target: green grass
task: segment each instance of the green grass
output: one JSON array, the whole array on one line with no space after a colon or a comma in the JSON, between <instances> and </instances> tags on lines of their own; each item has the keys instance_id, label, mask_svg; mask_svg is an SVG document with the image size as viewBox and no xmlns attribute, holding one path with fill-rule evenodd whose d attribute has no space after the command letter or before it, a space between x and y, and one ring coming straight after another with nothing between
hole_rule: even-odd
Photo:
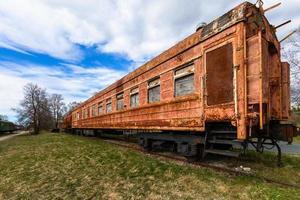
<instances>
[{"instance_id":1,"label":"green grass","mask_svg":"<svg viewBox=\"0 0 300 200\"><path fill-rule=\"evenodd\" d=\"M246 156L240 159L229 159L223 158L226 162L228 166L232 167L239 166L250 167L252 172L257 176L262 177L268 178L276 181L281 182L287 183L292 185L296 185L300 186L300 155L288 155L283 154L282 159L283 167L277 167L277 157L275 153L265 152L262 154L253 151L249 151Z\"/></svg>"},{"instance_id":2,"label":"green grass","mask_svg":"<svg viewBox=\"0 0 300 200\"><path fill-rule=\"evenodd\" d=\"M187 165L179 165L173 162L161 160L147 156L141 153L107 144L99 140L63 134L44 133L36 136L23 135L0 143L0 199L296 199L300 199L300 190L292 188L285 188L264 182L260 179L233 176L208 169L194 167ZM281 174L285 176L295 176L299 177L300 167L300 158L284 156L284 161L289 164L283 168L274 168L265 157L260 158L257 167L265 166L269 169L260 173L274 174L283 170L287 172L290 168L293 174ZM272 155L267 159L273 159Z\"/></svg>"},{"instance_id":3,"label":"green grass","mask_svg":"<svg viewBox=\"0 0 300 200\"><path fill-rule=\"evenodd\" d=\"M296 136L298 137L293 138L293 143L300 143L300 135Z\"/></svg>"}]
</instances>

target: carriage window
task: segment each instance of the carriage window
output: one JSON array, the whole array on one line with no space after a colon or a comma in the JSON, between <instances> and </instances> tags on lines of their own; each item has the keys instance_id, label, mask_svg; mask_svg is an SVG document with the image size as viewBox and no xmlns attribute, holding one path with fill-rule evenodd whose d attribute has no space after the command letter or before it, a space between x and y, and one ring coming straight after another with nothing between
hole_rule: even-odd
<instances>
[{"instance_id":1,"label":"carriage window","mask_svg":"<svg viewBox=\"0 0 300 200\"><path fill-rule=\"evenodd\" d=\"M98 114L99 116L102 112L103 111L102 102L99 102L98 105Z\"/></svg>"},{"instance_id":2,"label":"carriage window","mask_svg":"<svg viewBox=\"0 0 300 200\"><path fill-rule=\"evenodd\" d=\"M92 105L91 109L91 113L92 117L96 116L96 104L95 104L93 105Z\"/></svg>"},{"instance_id":3,"label":"carriage window","mask_svg":"<svg viewBox=\"0 0 300 200\"><path fill-rule=\"evenodd\" d=\"M88 116L87 109L83 109L83 117L85 120Z\"/></svg>"},{"instance_id":4,"label":"carriage window","mask_svg":"<svg viewBox=\"0 0 300 200\"><path fill-rule=\"evenodd\" d=\"M124 107L124 100L123 93L121 93L116 96L117 100L117 110L122 110Z\"/></svg>"},{"instance_id":5,"label":"carriage window","mask_svg":"<svg viewBox=\"0 0 300 200\"><path fill-rule=\"evenodd\" d=\"M106 105L106 113L108 113L112 111L112 101L110 97L108 100L107 98Z\"/></svg>"},{"instance_id":6,"label":"carriage window","mask_svg":"<svg viewBox=\"0 0 300 200\"><path fill-rule=\"evenodd\" d=\"M231 102L233 101L233 47L231 42L225 45L213 50L206 53L206 73L207 79L206 77L207 99L207 105L214 105Z\"/></svg>"},{"instance_id":7,"label":"carriage window","mask_svg":"<svg viewBox=\"0 0 300 200\"><path fill-rule=\"evenodd\" d=\"M154 80L153 80L148 83L148 103L157 102L161 101L160 100L160 79L158 78Z\"/></svg>"},{"instance_id":8,"label":"carriage window","mask_svg":"<svg viewBox=\"0 0 300 200\"><path fill-rule=\"evenodd\" d=\"M85 118L88 118L88 111L89 110L85 109Z\"/></svg>"},{"instance_id":9,"label":"carriage window","mask_svg":"<svg viewBox=\"0 0 300 200\"><path fill-rule=\"evenodd\" d=\"M139 106L139 91L138 87L133 89L132 89L130 93L130 105L131 107L135 107Z\"/></svg>"},{"instance_id":10,"label":"carriage window","mask_svg":"<svg viewBox=\"0 0 300 200\"><path fill-rule=\"evenodd\" d=\"M188 66L175 71L175 96L182 96L188 94L193 93L194 89L194 64L192 64Z\"/></svg>"}]
</instances>

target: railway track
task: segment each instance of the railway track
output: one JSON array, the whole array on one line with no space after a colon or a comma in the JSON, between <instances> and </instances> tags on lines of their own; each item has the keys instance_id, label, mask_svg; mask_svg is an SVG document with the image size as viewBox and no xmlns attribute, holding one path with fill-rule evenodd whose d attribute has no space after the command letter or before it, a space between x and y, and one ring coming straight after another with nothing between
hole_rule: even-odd
<instances>
[{"instance_id":1,"label":"railway track","mask_svg":"<svg viewBox=\"0 0 300 200\"><path fill-rule=\"evenodd\" d=\"M220 166L218 166L203 162L191 161L190 161L185 158L173 155L144 150L144 149L134 142L129 142L123 139L109 138L102 138L96 137L100 140L107 143L121 147L140 152L144 153L144 154L173 161L179 162L185 164L192 165L190 166L202 167L214 170L219 172L223 172L236 176L245 176L253 178L260 180L262 180L270 184L278 185L279 186L300 189L300 186L293 184L283 182L269 178L256 175L256 174L249 172L242 171L224 167Z\"/></svg>"}]
</instances>

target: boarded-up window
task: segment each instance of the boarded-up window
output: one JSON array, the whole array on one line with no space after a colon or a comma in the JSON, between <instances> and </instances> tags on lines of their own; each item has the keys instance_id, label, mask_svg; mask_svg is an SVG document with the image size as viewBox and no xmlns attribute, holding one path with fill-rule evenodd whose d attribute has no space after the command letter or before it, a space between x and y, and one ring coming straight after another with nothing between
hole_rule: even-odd
<instances>
[{"instance_id":1,"label":"boarded-up window","mask_svg":"<svg viewBox=\"0 0 300 200\"><path fill-rule=\"evenodd\" d=\"M157 79L153 80L148 83L148 102L150 103L155 102L159 102L160 100L160 80L158 77Z\"/></svg>"},{"instance_id":2,"label":"boarded-up window","mask_svg":"<svg viewBox=\"0 0 300 200\"><path fill-rule=\"evenodd\" d=\"M206 71L207 75L206 79L207 95L207 105L214 105L218 104L227 103L233 101L233 48L231 43L225 45L207 53L206 56Z\"/></svg>"},{"instance_id":3,"label":"boarded-up window","mask_svg":"<svg viewBox=\"0 0 300 200\"><path fill-rule=\"evenodd\" d=\"M102 114L103 109L102 104L102 102L99 102L98 105L98 115Z\"/></svg>"},{"instance_id":4,"label":"boarded-up window","mask_svg":"<svg viewBox=\"0 0 300 200\"><path fill-rule=\"evenodd\" d=\"M108 113L112 111L112 101L110 97L108 100L107 98L106 105L106 113Z\"/></svg>"},{"instance_id":5,"label":"boarded-up window","mask_svg":"<svg viewBox=\"0 0 300 200\"><path fill-rule=\"evenodd\" d=\"M135 107L139 106L139 91L138 87L133 89L132 89L130 93L130 105L131 107Z\"/></svg>"},{"instance_id":6,"label":"boarded-up window","mask_svg":"<svg viewBox=\"0 0 300 200\"><path fill-rule=\"evenodd\" d=\"M117 110L122 110L124 107L124 100L123 93L121 93L116 96L117 100Z\"/></svg>"},{"instance_id":7,"label":"boarded-up window","mask_svg":"<svg viewBox=\"0 0 300 200\"><path fill-rule=\"evenodd\" d=\"M195 92L194 91L194 65L192 64L188 66L175 71L175 92L175 96L181 96Z\"/></svg>"}]
</instances>

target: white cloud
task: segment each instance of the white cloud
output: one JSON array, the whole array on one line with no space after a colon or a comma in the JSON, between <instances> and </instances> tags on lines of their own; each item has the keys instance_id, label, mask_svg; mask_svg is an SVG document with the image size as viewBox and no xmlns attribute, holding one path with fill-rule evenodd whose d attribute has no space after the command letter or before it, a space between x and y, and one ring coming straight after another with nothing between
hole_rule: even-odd
<instances>
[{"instance_id":1,"label":"white cloud","mask_svg":"<svg viewBox=\"0 0 300 200\"><path fill-rule=\"evenodd\" d=\"M2 0L0 4L0 46L8 48L15 48L21 50L38 52L48 54L55 57L70 60L79 60L84 56L82 51L78 48L78 44L87 46L92 45L96 45L100 51L112 53L119 53L129 57L135 61L142 61L155 55L162 51L194 31L197 24L203 21L208 22L219 16L236 5L242 2L242 0L230 1L230 3L226 0L198 0L194 1L178 0L166 0L162 1L158 0L147 1L135 0L116 0L112 1L106 0L71 0ZM287 19L294 19L292 24L281 29L278 32L281 37L293 28L299 25L300 17L298 10L300 6L300 1L288 0L283 2L282 6L273 10L268 13L271 22L277 24ZM274 0L265 0L265 8L278 2Z\"/></svg>"},{"instance_id":2,"label":"white cloud","mask_svg":"<svg viewBox=\"0 0 300 200\"><path fill-rule=\"evenodd\" d=\"M99 66L88 68L84 68L80 66L70 65L53 66L52 68L29 64L17 64L9 62L0 62L0 92L1 90L0 99L0 114L5 114L9 115L10 119L15 119L13 111L10 109L17 107L20 101L23 97L23 88L26 83L33 82L44 88L46 88L49 93L57 93L62 94L67 103L74 101L81 101L85 100L93 94L107 86L123 76L126 72Z\"/></svg>"},{"instance_id":3,"label":"white cloud","mask_svg":"<svg viewBox=\"0 0 300 200\"><path fill-rule=\"evenodd\" d=\"M22 97L23 93L22 89L25 84L26 84L26 80L23 79L10 74L0 73L0 89L1 93L0 98L0 113L3 114L8 115L10 119L13 119L14 113L12 110L12 108L17 106L19 102Z\"/></svg>"}]
</instances>

